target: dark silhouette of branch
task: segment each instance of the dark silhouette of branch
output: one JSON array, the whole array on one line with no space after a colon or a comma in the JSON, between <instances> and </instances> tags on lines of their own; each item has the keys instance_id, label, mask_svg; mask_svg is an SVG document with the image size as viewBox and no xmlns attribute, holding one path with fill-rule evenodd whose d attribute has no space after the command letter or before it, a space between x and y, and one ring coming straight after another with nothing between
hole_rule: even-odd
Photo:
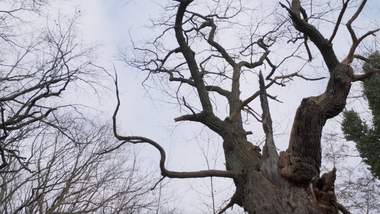
<instances>
[{"instance_id":1,"label":"dark silhouette of branch","mask_svg":"<svg viewBox=\"0 0 380 214\"><path fill-rule=\"evenodd\" d=\"M118 140L122 141L120 144L113 148L112 148L98 154L103 154L111 152L118 149L126 143L139 144L148 144L152 146L158 150L160 154L160 160L159 164L162 176L172 178L193 178L214 177L218 177L233 178L237 176L237 174L231 171L215 170L205 170L190 172L180 172L167 170L165 166L166 157L166 153L164 149L156 142L148 138L139 136L122 136L118 134L117 129L117 114L119 110L120 106L120 102L119 91L118 86L117 77L116 75L115 81L117 104L114 111L113 117L113 129L114 135Z\"/></svg>"},{"instance_id":2,"label":"dark silhouette of branch","mask_svg":"<svg viewBox=\"0 0 380 214\"><path fill-rule=\"evenodd\" d=\"M289 15L293 22L295 28L299 31L305 34L317 47L321 53L323 57L326 64L330 71L338 65L339 63L332 46L326 38L322 35L318 29L317 29L312 25L308 23L303 19L301 18L299 14L301 13L300 9L296 9L294 10L281 3L279 4L288 11ZM297 8L299 7L294 7Z\"/></svg>"},{"instance_id":3,"label":"dark silhouette of branch","mask_svg":"<svg viewBox=\"0 0 380 214\"><path fill-rule=\"evenodd\" d=\"M331 36L330 37L329 42L331 45L339 29L339 27L342 21L344 15L348 6L348 3L351 1L349 0L344 0L342 1L343 5L342 8L339 14L336 22L335 25L334 29Z\"/></svg>"},{"instance_id":4,"label":"dark silhouette of branch","mask_svg":"<svg viewBox=\"0 0 380 214\"><path fill-rule=\"evenodd\" d=\"M373 30L369 31L360 37L358 38L352 26L353 23L358 17L361 13L367 2L367 0L362 0L361 4L359 6L356 11L353 15L349 20L346 25L347 28L350 34L352 41L352 46L351 46L348 54L344 60L341 62L345 64L349 64L353 61L356 49L365 38L371 35L375 36L375 33L379 31L380 29L380 28Z\"/></svg>"}]
</instances>

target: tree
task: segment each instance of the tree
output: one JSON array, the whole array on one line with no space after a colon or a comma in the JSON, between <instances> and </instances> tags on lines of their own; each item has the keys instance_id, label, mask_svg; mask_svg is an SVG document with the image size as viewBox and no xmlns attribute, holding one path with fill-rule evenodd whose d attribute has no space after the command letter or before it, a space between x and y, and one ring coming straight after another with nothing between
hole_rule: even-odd
<instances>
[{"instance_id":1,"label":"tree","mask_svg":"<svg viewBox=\"0 0 380 214\"><path fill-rule=\"evenodd\" d=\"M164 206L166 199L162 196L159 202L151 194L150 178L140 175L135 157L128 149L122 150L115 154L103 154L113 143L112 132L109 125L93 125L101 122L89 120L88 112L68 101L64 96L75 91L75 86L85 87L89 85L95 89L94 77L101 68L91 62L92 49L84 47L75 37L76 17L71 21L59 16L52 25L48 20L48 26L34 29L35 22L39 24L46 2L42 0L17 0L13 1L1 1L0 22L0 132L0 213L149 213L157 206ZM29 25L34 26L30 30Z\"/></svg>"},{"instance_id":2,"label":"tree","mask_svg":"<svg viewBox=\"0 0 380 214\"><path fill-rule=\"evenodd\" d=\"M157 203L155 197L151 197L151 181L146 177L139 176L136 159L131 152L126 149L115 154L102 155L101 153L112 145L113 138L111 128L106 125L98 127L83 119L74 119L68 116L65 122L61 117L61 129L56 129L48 126L35 137L32 144L29 148L31 155L28 159L28 168L33 172L29 173L23 170L11 170L18 169L17 162L12 163L7 169L14 172L5 173L0 175L0 212L5 213L134 213L139 213L153 209Z\"/></svg>"},{"instance_id":3,"label":"tree","mask_svg":"<svg viewBox=\"0 0 380 214\"><path fill-rule=\"evenodd\" d=\"M380 78L377 74L363 82L363 92L364 96L368 101L370 111L371 109L373 126L371 127L361 119L358 113L352 110L344 112L344 119L342 123L342 128L346 138L348 140L354 141L359 152L365 163L368 164L371 171L379 180L380 178L380 162L379 158L380 152L380 143L379 139L380 133L380 101L379 94L380 90L378 86L380 82ZM369 72L372 67L380 68L380 55L378 51L369 56L362 69L366 72Z\"/></svg>"},{"instance_id":4,"label":"tree","mask_svg":"<svg viewBox=\"0 0 380 214\"><path fill-rule=\"evenodd\" d=\"M24 140L39 131L43 124L49 124L55 127L58 122L55 113L72 105L64 103L62 97L67 89L73 85L82 82L91 83L91 64L88 56L89 50L81 49L75 37L75 21L70 21L66 26L58 21L53 26L49 26L43 29L36 35L30 32L25 21L27 15L28 20L38 19L40 10L45 1L25 0L21 1L4 2L5 9L0 12L1 20L0 44L2 48L0 68L0 156L1 160L0 173L7 173L5 169L10 164L10 160L18 161L22 169L27 169L26 157L21 154L19 142Z\"/></svg>"},{"instance_id":5,"label":"tree","mask_svg":"<svg viewBox=\"0 0 380 214\"><path fill-rule=\"evenodd\" d=\"M48 26L30 30L29 26L41 21L46 22L45 17L41 17L46 1L34 0L17 0L15 1L1 1L0 22L0 132L0 213L140 213L149 212L157 206L157 202L151 191L150 178L140 176L135 157L128 149L122 150L115 154L102 154L112 145L112 131L109 125L93 125L100 121L92 121L87 117L88 113L63 97L73 91L78 84L82 88L87 85L94 86L94 80L100 67L91 62L92 49L83 47L75 36L76 18L69 20L59 16L52 25L48 20ZM161 199L163 205L166 199Z\"/></svg>"},{"instance_id":6,"label":"tree","mask_svg":"<svg viewBox=\"0 0 380 214\"><path fill-rule=\"evenodd\" d=\"M223 43L217 36L219 27L224 24L231 28L234 18L237 23L248 14L243 12L243 1L212 1L216 5L208 7L209 11L191 0L177 0L178 4L168 9L175 9L175 14L162 22L155 23L164 27L163 33L147 46L134 48L142 54L141 59L129 61L131 65L148 72L150 76L168 77L169 82L176 83L178 87L175 94L179 104L187 109L189 113L175 118L175 122L194 122L202 124L220 136L225 158L226 170L205 170L189 172L170 171L165 167L166 153L160 144L149 138L138 136L124 136L119 133L117 127L117 114L120 107L119 90L116 91L117 104L113 117L114 134L121 142L115 149L126 143L141 144L149 144L158 150L161 157L159 166L163 177L184 179L189 178L220 177L232 179L236 187L235 193L226 207L219 212L224 211L236 204L242 207L249 213L339 213L350 213L336 199L334 188L336 169L320 176L321 158L321 140L322 130L327 120L333 118L343 111L352 83L367 79L380 70L372 68L364 74L357 74L350 65L355 58L356 49L365 38L376 33L379 29L369 31L358 37L353 24L368 1L362 1L347 21L346 26L352 40L352 45L347 55L343 60L339 60L333 47L333 43L351 0L342 1L341 9L334 25L331 36L326 38L311 22L313 14L308 15L298 0L293 0L290 5L280 4L288 13L296 35L290 41L299 44L298 48L305 45L308 55L308 60L312 59L311 49L308 45L309 40L316 46L323 59L329 73L329 77L325 92L317 96L304 98L297 110L292 127L288 149L278 155L274 140L272 122L268 99L277 99L266 92L270 87L276 85L284 86L290 79L298 77L307 80L320 80L302 75L301 71L280 75L278 69L285 62L297 54L293 53L276 63L270 54L275 49L277 40L281 39L282 30L287 22L282 22L273 27L257 30L262 22L251 28L251 35L238 43L237 47L229 42ZM246 139L251 133L245 129L242 113L245 112L257 118L257 113L251 104L259 99L262 113L258 119L261 123L266 137L262 152ZM242 76L256 73L260 77L257 91L247 96L241 92ZM226 100L228 111L225 116L217 111L214 96ZM181 96L180 92L184 88L190 89L196 96ZM175 38L175 44L170 43L168 38ZM264 73L265 69L264 64L271 69Z\"/></svg>"}]
</instances>

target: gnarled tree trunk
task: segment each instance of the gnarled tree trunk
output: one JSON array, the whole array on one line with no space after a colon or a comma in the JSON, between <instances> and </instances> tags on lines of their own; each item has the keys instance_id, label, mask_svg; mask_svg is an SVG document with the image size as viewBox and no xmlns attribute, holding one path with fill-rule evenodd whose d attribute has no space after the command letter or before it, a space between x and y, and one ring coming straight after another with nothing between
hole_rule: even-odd
<instances>
[{"instance_id":1,"label":"gnarled tree trunk","mask_svg":"<svg viewBox=\"0 0 380 214\"><path fill-rule=\"evenodd\" d=\"M278 159L275 151L269 149L274 143L268 141L271 137L271 124L270 117L264 114L269 114L269 110L267 105L266 96L262 96L261 100L264 111L263 117L264 129L267 135L267 142L262 155L247 142L244 129L239 131L240 123L224 136L224 148L226 152L227 170L242 172L240 176L235 180L237 190L235 202L243 207L249 213L265 214L276 213L338 213L339 204L336 200L334 189L335 169L319 178L321 162L321 133L326 120L335 116L343 110L352 81L353 73L350 66L339 63L331 72L331 77L325 92L318 96L303 99L296 113L290 138L289 147L286 152L282 152ZM267 94L262 90L263 95Z\"/></svg>"},{"instance_id":2,"label":"gnarled tree trunk","mask_svg":"<svg viewBox=\"0 0 380 214\"><path fill-rule=\"evenodd\" d=\"M192 113L175 118L175 122L188 121L201 123L222 137L226 166L226 170L210 170L190 172L180 172L170 171L165 168L166 155L164 149L157 143L150 139L135 136L123 137L116 132L116 115L120 104L120 100L113 116L115 136L124 143L147 143L158 149L161 155L160 168L163 176L173 178L197 178L214 176L219 177L232 178L236 187L236 191L228 205L221 212L236 204L242 207L250 214L334 214L339 212L350 213L336 200L334 187L336 168L320 177L321 157L321 137L323 128L327 120L336 116L344 109L352 82L367 78L377 71L369 72L363 75L355 75L350 65L354 57L355 50L364 38L378 31L371 31L358 38L351 25L361 12L367 0L363 0L354 14L348 21L347 26L353 42L347 57L340 62L335 54L332 43L340 25L344 14L350 0L342 1L343 6L331 36L328 40L312 25L308 23L308 16L298 0L293 0L292 5L286 6L281 4L288 12L295 28L301 35L311 60L311 52L307 43L309 39L317 47L327 66L330 76L325 92L317 96L303 99L296 113L287 150L278 154L275 146L266 89L275 83L277 78L303 77L298 72L284 76L272 77L277 68L268 57L274 40L270 34L277 31L278 27L249 44L240 54L256 45L259 51L252 51L250 61L238 61L239 57L230 54L215 38L217 25L215 19L227 20L233 16L213 14L204 15L187 9L194 0L177 0L178 4L173 27L178 47L167 52L161 59L155 45L154 50L138 49L154 55L155 59L142 61L137 67L152 73L163 73L169 76L169 81L192 87L199 99L200 110L194 110L182 97L183 103ZM249 103L260 96L263 113L261 119L266 138L262 152L247 140L247 132L244 128L241 114L245 110L250 111ZM260 89L250 97L242 100L240 96L240 77L243 69L254 69L264 64L269 65L272 69L265 78L270 83L265 83L263 75L259 75ZM227 119L220 119L213 111L214 107L210 99L209 93L214 93L227 99L229 112ZM228 76L224 73L212 72L208 73L203 64L214 57L221 59L232 74ZM211 84L205 79L207 74L231 80L231 89L226 89L221 86ZM194 51L190 45L201 38L208 44L209 50ZM170 66L167 60L176 54L181 55L177 66ZM257 61L253 62L252 54L256 54L262 52ZM206 53L210 54L201 63L197 62ZM157 40L164 36L160 35ZM203 35L198 37L193 35Z\"/></svg>"}]
</instances>

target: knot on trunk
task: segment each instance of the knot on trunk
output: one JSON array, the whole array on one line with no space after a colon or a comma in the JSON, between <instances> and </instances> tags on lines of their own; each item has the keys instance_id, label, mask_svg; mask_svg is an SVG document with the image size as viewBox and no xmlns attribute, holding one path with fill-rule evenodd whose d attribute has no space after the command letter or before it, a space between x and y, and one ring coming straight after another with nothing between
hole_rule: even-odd
<instances>
[{"instance_id":1,"label":"knot on trunk","mask_svg":"<svg viewBox=\"0 0 380 214\"><path fill-rule=\"evenodd\" d=\"M281 175L287 179L297 184L302 185L308 184L311 180L319 174L319 167L316 167L317 163L316 162L313 158L297 156L288 151L284 152L280 152L279 162L279 166Z\"/></svg>"},{"instance_id":2,"label":"knot on trunk","mask_svg":"<svg viewBox=\"0 0 380 214\"><path fill-rule=\"evenodd\" d=\"M336 197L334 188L336 176L336 170L335 167L332 171L325 173L319 178L314 181L311 185L311 192L313 196L313 199L316 204L322 211L322 213L329 214L337 214L338 212L338 206L337 199Z\"/></svg>"}]
</instances>

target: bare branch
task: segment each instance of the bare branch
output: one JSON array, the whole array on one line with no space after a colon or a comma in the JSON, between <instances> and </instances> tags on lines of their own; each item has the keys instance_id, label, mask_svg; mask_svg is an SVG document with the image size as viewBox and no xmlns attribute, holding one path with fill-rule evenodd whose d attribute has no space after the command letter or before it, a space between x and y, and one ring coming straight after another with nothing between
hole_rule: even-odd
<instances>
[{"instance_id":1,"label":"bare branch","mask_svg":"<svg viewBox=\"0 0 380 214\"><path fill-rule=\"evenodd\" d=\"M283 83L279 83L276 81L280 80L293 79L291 78L297 77L303 79L307 81L318 81L326 78L324 77L319 77L315 78L307 77L301 74L300 75L300 71L295 72L290 74L273 77L274 78L269 80L272 80L266 85L265 86L265 90L272 86L274 84L278 84L284 86L284 84ZM249 97L242 101L241 105L242 109L245 105L246 106L258 97L259 97L261 93L259 89L258 91L257 91Z\"/></svg>"},{"instance_id":2,"label":"bare branch","mask_svg":"<svg viewBox=\"0 0 380 214\"><path fill-rule=\"evenodd\" d=\"M225 48L215 41L215 35L217 27L213 19L200 15L199 13L189 12L190 13L205 20L199 28L198 30L199 30L206 27L210 27L211 29L209 34L206 40L207 40L208 43L217 50L226 61L227 62L233 67L236 66L236 62L234 60L228 53Z\"/></svg>"},{"instance_id":3,"label":"bare branch","mask_svg":"<svg viewBox=\"0 0 380 214\"><path fill-rule=\"evenodd\" d=\"M179 45L182 53L186 61L195 84L203 110L208 113L213 113L212 106L208 93L206 89L205 84L200 74L198 66L194 56L194 51L189 47L185 38L183 34L183 30L182 25L184 15L186 11L187 6L193 1L191 0L185 0L183 1L179 1L178 11L177 11L175 23L175 28L174 26L176 38Z\"/></svg>"},{"instance_id":4,"label":"bare branch","mask_svg":"<svg viewBox=\"0 0 380 214\"><path fill-rule=\"evenodd\" d=\"M353 22L358 18L367 2L367 0L362 0L361 4L359 6L356 11L347 23L346 26L350 34L352 41L352 46L351 46L348 54L344 60L343 59L342 63L347 64L351 64L354 58L355 52L357 48L363 40L367 37L371 35L375 36L375 33L379 31L380 29L380 28L373 30L369 31L362 36L358 38L352 26Z\"/></svg>"},{"instance_id":5,"label":"bare branch","mask_svg":"<svg viewBox=\"0 0 380 214\"><path fill-rule=\"evenodd\" d=\"M337 33L342 20L346 10L348 6L348 2L349 4L350 0L345 0L347 1L342 0L343 6L341 10L339 15L338 16L334 29L331 36L330 35L329 43L332 44L332 42L334 39Z\"/></svg>"},{"instance_id":6,"label":"bare branch","mask_svg":"<svg viewBox=\"0 0 380 214\"><path fill-rule=\"evenodd\" d=\"M312 25L308 23L300 17L300 11L296 11L292 10L285 5L281 3L280 4L281 6L287 10L293 22L294 27L299 31L305 34L317 47L321 53L323 57L326 64L330 71L338 65L339 63L332 46L326 38Z\"/></svg>"},{"instance_id":7,"label":"bare branch","mask_svg":"<svg viewBox=\"0 0 380 214\"><path fill-rule=\"evenodd\" d=\"M350 48L349 52L347 56L342 62L342 63L347 64L353 63L352 62L355 57L355 52L357 48L363 40L369 36L375 36L375 33L379 31L380 31L380 28L376 29L371 31L369 31L359 38L354 40L352 46Z\"/></svg>"},{"instance_id":8,"label":"bare branch","mask_svg":"<svg viewBox=\"0 0 380 214\"><path fill-rule=\"evenodd\" d=\"M207 91L214 92L218 93L218 94L227 98L230 97L231 93L229 91L222 88L218 86L212 85L206 85L205 88ZM177 77L172 77L172 75L169 79L169 81L185 83L191 86L196 86L194 81L191 81L193 80Z\"/></svg>"},{"instance_id":9,"label":"bare branch","mask_svg":"<svg viewBox=\"0 0 380 214\"><path fill-rule=\"evenodd\" d=\"M237 190L233 195L228 203L219 211L218 210L218 214L222 214L226 212L229 208L231 208L236 204L241 204L241 197L239 192Z\"/></svg>"},{"instance_id":10,"label":"bare branch","mask_svg":"<svg viewBox=\"0 0 380 214\"><path fill-rule=\"evenodd\" d=\"M260 97L262 112L263 110L262 117L262 124L264 132L266 136L266 141L264 145L263 152L263 158L274 159L272 158L277 159L278 157L276 147L274 143L273 136L273 132L271 114L270 115L269 105L267 97L266 87L265 85L263 76L261 72L260 72L259 76L260 90Z\"/></svg>"},{"instance_id":11,"label":"bare branch","mask_svg":"<svg viewBox=\"0 0 380 214\"><path fill-rule=\"evenodd\" d=\"M353 76L352 80L353 82L358 81L364 81L372 76L376 74L379 74L380 73L380 69L372 68L365 72L367 73L354 75Z\"/></svg>"},{"instance_id":12,"label":"bare branch","mask_svg":"<svg viewBox=\"0 0 380 214\"><path fill-rule=\"evenodd\" d=\"M363 61L368 63L369 61L369 59L361 55L355 54L354 57L355 58Z\"/></svg>"},{"instance_id":13,"label":"bare branch","mask_svg":"<svg viewBox=\"0 0 380 214\"><path fill-rule=\"evenodd\" d=\"M351 212L345 208L342 204L338 203L337 202L338 209L344 214L351 214Z\"/></svg>"},{"instance_id":14,"label":"bare branch","mask_svg":"<svg viewBox=\"0 0 380 214\"><path fill-rule=\"evenodd\" d=\"M267 59L270 52L266 44L264 44L264 42L262 38L260 39L259 39L257 43L261 49L262 48L264 51L264 52L256 62L249 62L243 61L239 62L239 66L242 67L246 67L252 69L257 67L263 64L266 59Z\"/></svg>"},{"instance_id":15,"label":"bare branch","mask_svg":"<svg viewBox=\"0 0 380 214\"><path fill-rule=\"evenodd\" d=\"M262 124L265 135L265 143L263 149L263 162L261 168L267 177L274 183L279 183L280 179L278 171L278 160L279 156L274 142L272 122L269 106L268 102L266 89L263 76L261 71L259 75L260 93L260 97L262 112L263 110L262 117Z\"/></svg>"},{"instance_id":16,"label":"bare branch","mask_svg":"<svg viewBox=\"0 0 380 214\"><path fill-rule=\"evenodd\" d=\"M119 145L113 148L100 153L103 154L111 152L121 147L126 143L139 144L148 144L154 147L159 151L160 155L160 164L159 164L162 176L172 178L194 178L213 177L217 177L234 178L238 175L235 173L230 171L214 170L206 170L190 172L180 172L167 170L165 166L166 157L166 153L164 149L156 142L148 138L137 136L122 136L118 134L117 129L117 114L119 110L120 106L120 100L117 80L116 76L115 81L117 104L113 116L113 129L114 135L118 140L123 141Z\"/></svg>"}]
</instances>

